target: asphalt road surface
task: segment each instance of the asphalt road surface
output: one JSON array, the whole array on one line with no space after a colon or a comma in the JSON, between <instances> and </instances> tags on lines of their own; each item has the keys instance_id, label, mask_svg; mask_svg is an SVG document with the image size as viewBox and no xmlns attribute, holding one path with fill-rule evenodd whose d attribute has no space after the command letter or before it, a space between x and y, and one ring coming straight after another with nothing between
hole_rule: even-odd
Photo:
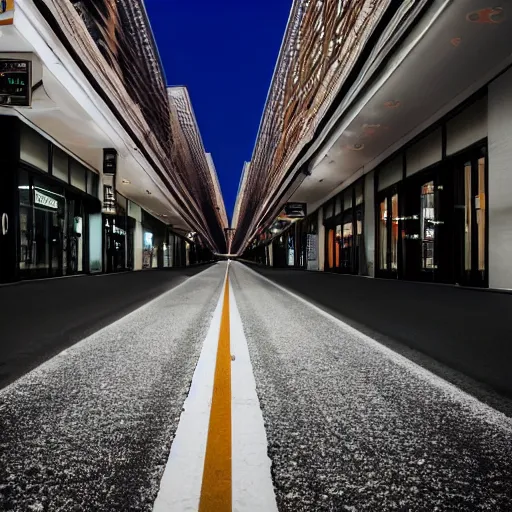
<instances>
[{"instance_id":1,"label":"asphalt road surface","mask_svg":"<svg viewBox=\"0 0 512 512\"><path fill-rule=\"evenodd\" d=\"M23 282L7 286L0 286L0 388L12 382L17 378L78 341L127 314L152 299L185 281L190 277L204 270L206 266L195 266L181 269L155 270L106 275L77 277Z\"/></svg>"},{"instance_id":2,"label":"asphalt road surface","mask_svg":"<svg viewBox=\"0 0 512 512\"><path fill-rule=\"evenodd\" d=\"M512 420L459 391L455 387L346 325L277 288L240 264L232 266L231 277L248 344L267 433L277 502L280 511L435 511L473 510L512 511Z\"/></svg>"},{"instance_id":3,"label":"asphalt road surface","mask_svg":"<svg viewBox=\"0 0 512 512\"><path fill-rule=\"evenodd\" d=\"M263 416L276 501L280 512L325 511L476 511L509 512L512 508L512 419L465 393L451 383L307 301L284 290L240 263L230 264L230 280L242 326L232 332L232 349L236 352L243 330L249 351L259 404ZM227 264L219 263L176 286L162 295L112 322L113 317L102 320L109 323L0 390L0 510L8 512L97 511L101 512L152 511L201 350L221 295ZM37 325L22 328L32 333L37 343ZM181 452L180 465L193 462ZM244 359L239 352L232 365ZM236 438L244 439L244 432L236 431ZM205 438L190 446L205 445Z\"/></svg>"},{"instance_id":4,"label":"asphalt road surface","mask_svg":"<svg viewBox=\"0 0 512 512\"><path fill-rule=\"evenodd\" d=\"M225 265L219 265L208 269L160 297L78 343L18 380L0 392L0 510L7 512L55 511L142 511L151 510L196 363L220 293L225 273Z\"/></svg>"}]
</instances>

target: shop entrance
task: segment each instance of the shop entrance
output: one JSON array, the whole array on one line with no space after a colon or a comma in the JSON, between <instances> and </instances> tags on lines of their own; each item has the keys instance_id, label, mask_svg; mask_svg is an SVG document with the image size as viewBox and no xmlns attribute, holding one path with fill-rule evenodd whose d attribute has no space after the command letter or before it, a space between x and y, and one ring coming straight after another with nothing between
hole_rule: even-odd
<instances>
[{"instance_id":1,"label":"shop entrance","mask_svg":"<svg viewBox=\"0 0 512 512\"><path fill-rule=\"evenodd\" d=\"M380 193L378 197L378 263L379 275L383 277L388 277L397 278L399 265L399 208L398 191L396 185Z\"/></svg>"},{"instance_id":2,"label":"shop entrance","mask_svg":"<svg viewBox=\"0 0 512 512\"><path fill-rule=\"evenodd\" d=\"M487 213L486 209L487 187L487 159L485 148L479 148L455 160L454 199L454 260L455 280L458 284L470 286L484 287L488 286L487 259Z\"/></svg>"}]
</instances>

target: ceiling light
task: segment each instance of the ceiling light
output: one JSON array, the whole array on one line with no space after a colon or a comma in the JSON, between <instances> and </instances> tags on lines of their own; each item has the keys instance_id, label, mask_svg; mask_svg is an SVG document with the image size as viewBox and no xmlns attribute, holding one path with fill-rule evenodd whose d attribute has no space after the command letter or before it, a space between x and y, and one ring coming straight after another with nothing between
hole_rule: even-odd
<instances>
[{"instance_id":1,"label":"ceiling light","mask_svg":"<svg viewBox=\"0 0 512 512\"><path fill-rule=\"evenodd\" d=\"M131 181L127 179L122 179L122 183L125 184L131 184Z\"/></svg>"}]
</instances>

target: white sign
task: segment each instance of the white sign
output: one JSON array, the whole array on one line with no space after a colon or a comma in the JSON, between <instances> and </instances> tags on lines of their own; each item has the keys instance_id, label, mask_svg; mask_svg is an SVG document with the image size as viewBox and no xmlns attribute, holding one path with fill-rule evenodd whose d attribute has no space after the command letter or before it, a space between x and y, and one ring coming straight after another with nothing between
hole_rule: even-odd
<instances>
[{"instance_id":1,"label":"white sign","mask_svg":"<svg viewBox=\"0 0 512 512\"><path fill-rule=\"evenodd\" d=\"M37 190L35 190L35 203L47 207L47 208L58 209L58 202L57 200L43 194Z\"/></svg>"}]
</instances>

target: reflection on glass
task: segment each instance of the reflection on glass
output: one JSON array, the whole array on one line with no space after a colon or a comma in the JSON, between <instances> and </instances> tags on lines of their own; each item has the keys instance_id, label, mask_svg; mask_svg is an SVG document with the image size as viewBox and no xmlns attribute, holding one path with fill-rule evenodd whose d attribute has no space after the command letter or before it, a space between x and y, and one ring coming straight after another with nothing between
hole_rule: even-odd
<instances>
[{"instance_id":1,"label":"reflection on glass","mask_svg":"<svg viewBox=\"0 0 512 512\"><path fill-rule=\"evenodd\" d=\"M380 251L379 258L379 267L383 270L387 270L387 201L385 198L380 204L380 211L379 234L379 247Z\"/></svg>"},{"instance_id":2,"label":"reflection on glass","mask_svg":"<svg viewBox=\"0 0 512 512\"><path fill-rule=\"evenodd\" d=\"M465 242L465 271L471 271L471 244L472 222L472 210L471 205L472 201L471 186L471 162L467 162L464 167L464 178L465 200L465 236L464 234Z\"/></svg>"},{"instance_id":3,"label":"reflection on glass","mask_svg":"<svg viewBox=\"0 0 512 512\"><path fill-rule=\"evenodd\" d=\"M341 225L337 225L336 228L336 237L335 252L336 252L335 256L336 268L340 268L340 256L342 240L341 239Z\"/></svg>"},{"instance_id":4,"label":"reflection on glass","mask_svg":"<svg viewBox=\"0 0 512 512\"><path fill-rule=\"evenodd\" d=\"M343 266L348 269L352 269L352 256L353 234L353 224L350 218L350 221L344 223L343 228L343 240L344 264Z\"/></svg>"},{"instance_id":5,"label":"reflection on glass","mask_svg":"<svg viewBox=\"0 0 512 512\"><path fill-rule=\"evenodd\" d=\"M392 220L391 243L391 270L398 270L398 195L394 194L391 199L392 205Z\"/></svg>"},{"instance_id":6,"label":"reflection on glass","mask_svg":"<svg viewBox=\"0 0 512 512\"><path fill-rule=\"evenodd\" d=\"M485 253L486 222L485 214L486 202L485 179L485 158L483 157L478 160L478 195L476 199L476 218L478 226L478 268L481 272L486 270Z\"/></svg>"},{"instance_id":7,"label":"reflection on glass","mask_svg":"<svg viewBox=\"0 0 512 512\"><path fill-rule=\"evenodd\" d=\"M334 243L334 238L335 234L333 229L329 229L328 234L328 268L331 269L333 268L333 263Z\"/></svg>"},{"instance_id":8,"label":"reflection on glass","mask_svg":"<svg viewBox=\"0 0 512 512\"><path fill-rule=\"evenodd\" d=\"M435 207L434 182L430 181L422 186L421 193L421 210L420 215L422 242L422 267L424 270L435 269L434 254L435 228Z\"/></svg>"}]
</instances>

